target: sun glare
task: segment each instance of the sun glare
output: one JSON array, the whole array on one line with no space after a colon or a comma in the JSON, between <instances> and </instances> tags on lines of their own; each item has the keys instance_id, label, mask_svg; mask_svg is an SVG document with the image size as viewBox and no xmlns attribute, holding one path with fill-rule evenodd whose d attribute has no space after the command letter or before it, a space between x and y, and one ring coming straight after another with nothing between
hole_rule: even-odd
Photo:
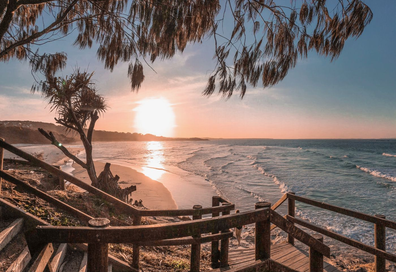
<instances>
[{"instance_id":1,"label":"sun glare","mask_svg":"<svg viewBox=\"0 0 396 272\"><path fill-rule=\"evenodd\" d=\"M159 136L165 136L169 137L173 136L173 130L175 126L175 116L171 105L166 99L162 98L152 98L148 99L142 100L138 102L139 105L133 110L136 111L135 122L135 127L139 133L146 134L151 134Z\"/></svg>"}]
</instances>

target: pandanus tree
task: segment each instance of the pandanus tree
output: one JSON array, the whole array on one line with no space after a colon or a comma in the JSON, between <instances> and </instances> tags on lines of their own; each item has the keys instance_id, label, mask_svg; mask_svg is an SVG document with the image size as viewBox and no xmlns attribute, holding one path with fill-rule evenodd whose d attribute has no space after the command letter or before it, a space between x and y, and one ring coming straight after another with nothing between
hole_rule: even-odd
<instances>
[{"instance_id":1,"label":"pandanus tree","mask_svg":"<svg viewBox=\"0 0 396 272\"><path fill-rule=\"evenodd\" d=\"M48 139L67 156L86 170L93 186L103 190L125 201L129 194L137 188L134 186L122 189L118 186L118 176L113 177L110 171L110 165L108 164L98 178L95 167L92 153L93 149L92 143L95 125L100 115L106 111L106 106L105 99L98 93L92 80L93 73L76 71L68 77L64 78L47 75L46 80L35 86L35 89L40 90L45 98L49 100L50 107L51 111L55 111L58 117L55 118L56 123L60 124L68 130L78 134L85 150L86 156L85 162L73 154L61 143L56 138L52 132L48 132L40 128L39 132Z\"/></svg>"},{"instance_id":2,"label":"pandanus tree","mask_svg":"<svg viewBox=\"0 0 396 272\"><path fill-rule=\"evenodd\" d=\"M214 57L216 63L203 94L210 95L217 91L226 96L231 96L236 90L243 98L249 85L267 87L280 82L296 64L299 58L307 58L310 51L336 59L339 55L349 37L359 37L372 19L372 11L362 0L292 0L288 1L272 0L95 0L0 0L0 61L7 61L12 58L28 59L34 72L54 75L57 70L65 67L66 53L41 53L37 50L41 44L56 40L73 32L77 34L74 44L82 49L98 44L97 57L104 62L104 67L111 70L120 62L129 62L127 73L130 79L132 89L138 89L144 80L143 63L153 62L157 59L172 58L175 54L184 50L188 43L198 43L209 37L214 45Z\"/></svg>"}]
</instances>

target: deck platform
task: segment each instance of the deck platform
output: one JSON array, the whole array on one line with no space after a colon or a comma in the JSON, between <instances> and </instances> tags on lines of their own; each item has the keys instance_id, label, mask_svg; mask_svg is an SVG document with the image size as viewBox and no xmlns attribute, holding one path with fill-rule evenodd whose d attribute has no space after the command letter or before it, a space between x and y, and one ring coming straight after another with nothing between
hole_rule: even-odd
<instances>
[{"instance_id":1,"label":"deck platform","mask_svg":"<svg viewBox=\"0 0 396 272\"><path fill-rule=\"evenodd\" d=\"M271 259L281 264L297 271L305 272L309 272L309 257L307 253L288 243L283 243L281 244L273 245L271 248ZM243 249L230 249L229 254L229 264L231 269L236 269L239 267L245 266L250 263L254 263L255 255L255 248ZM339 270L325 261L324 262L324 271L329 272L338 272Z\"/></svg>"}]
</instances>

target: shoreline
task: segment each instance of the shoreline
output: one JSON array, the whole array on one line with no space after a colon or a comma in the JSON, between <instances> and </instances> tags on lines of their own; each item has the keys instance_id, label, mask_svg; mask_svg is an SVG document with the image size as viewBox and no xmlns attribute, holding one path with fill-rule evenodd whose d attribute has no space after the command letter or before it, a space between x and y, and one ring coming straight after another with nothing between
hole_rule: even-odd
<instances>
[{"instance_id":1,"label":"shoreline","mask_svg":"<svg viewBox=\"0 0 396 272\"><path fill-rule=\"evenodd\" d=\"M141 173L131 168L115 164L111 164L110 168L114 176L116 175L120 176L119 185L123 188L136 184L137 190L132 193L132 197L133 201L138 200L142 200L144 206L150 209L177 209L177 205L170 191L161 183L148 177ZM72 173L75 177L83 181L88 184L92 184L86 171L79 165L74 163L72 167L76 169ZM105 163L100 161L95 161L94 164L98 175L104 167Z\"/></svg>"}]
</instances>

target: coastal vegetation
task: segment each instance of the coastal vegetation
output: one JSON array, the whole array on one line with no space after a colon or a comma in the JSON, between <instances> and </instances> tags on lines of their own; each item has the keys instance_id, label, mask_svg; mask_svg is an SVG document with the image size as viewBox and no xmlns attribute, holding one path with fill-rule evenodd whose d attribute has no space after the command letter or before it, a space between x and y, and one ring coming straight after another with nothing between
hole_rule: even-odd
<instances>
[{"instance_id":1,"label":"coastal vegetation","mask_svg":"<svg viewBox=\"0 0 396 272\"><path fill-rule=\"evenodd\" d=\"M6 62L11 59L28 60L34 73L54 76L56 72L66 66L67 57L65 52L48 53L39 51L41 45L69 35L73 32L77 34L74 44L83 50L98 45L96 55L111 72L120 61L129 63L127 71L132 90L138 90L144 80L144 64L151 68L155 60L172 58L175 54L183 51L189 43L199 43L208 38L213 42L215 65L203 93L208 96L216 91L228 97L238 90L240 97L244 96L248 85L255 86L269 87L284 79L290 69L296 65L299 58L307 58L310 51L335 59L340 55L347 40L352 37L359 37L372 19L372 11L362 0L318 1L292 1L286 6L277 1L271 0L252 1L248 0L227 1L221 2L217 0L183 1L178 0L152 1L105 0L101 1L81 0L10 0L0 2L0 60Z\"/></svg>"}]
</instances>

